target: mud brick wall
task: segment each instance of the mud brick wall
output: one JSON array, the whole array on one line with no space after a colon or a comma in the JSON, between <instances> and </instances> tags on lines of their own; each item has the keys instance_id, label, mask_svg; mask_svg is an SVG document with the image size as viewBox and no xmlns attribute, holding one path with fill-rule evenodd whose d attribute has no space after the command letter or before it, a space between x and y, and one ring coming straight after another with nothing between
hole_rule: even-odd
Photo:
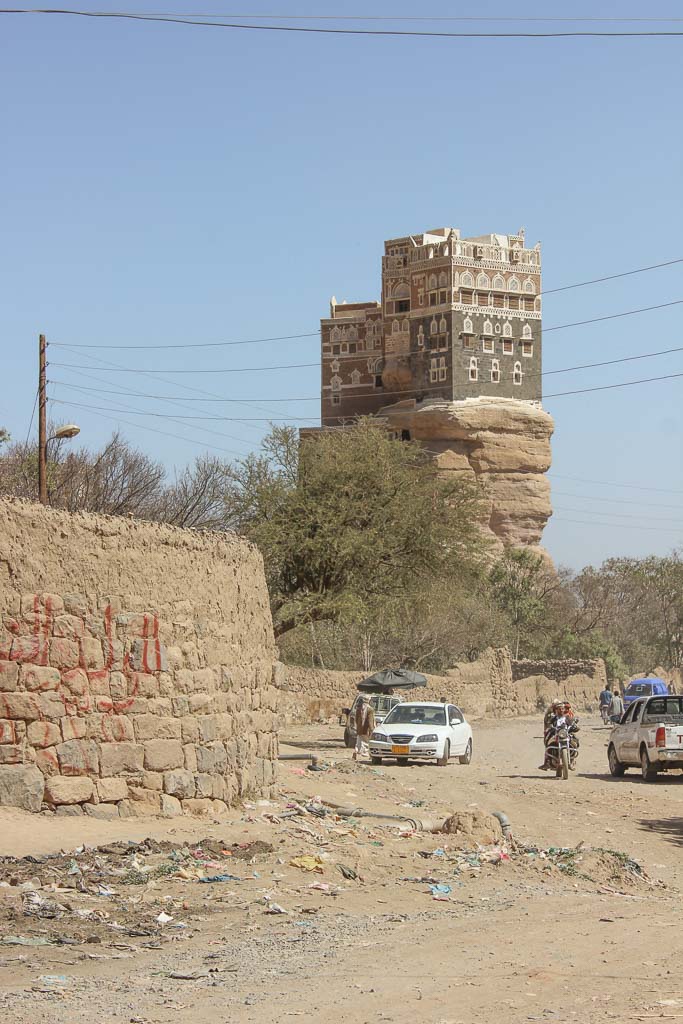
<instances>
[{"instance_id":1,"label":"mud brick wall","mask_svg":"<svg viewBox=\"0 0 683 1024\"><path fill-rule=\"evenodd\" d=\"M605 665L601 660L583 662L564 660L540 662L511 661L508 648L486 650L476 661L459 663L442 675L428 675L428 687L409 691L406 696L410 699L437 700L443 697L459 705L470 718L493 717L508 717L534 714L543 709L557 696L566 696L578 708L583 710L597 707L597 695L606 683ZM336 722L342 707L349 707L357 693L356 684L368 673L330 671L278 664L275 673L280 693L282 714L286 724L303 724L311 722Z\"/></svg>"},{"instance_id":2,"label":"mud brick wall","mask_svg":"<svg viewBox=\"0 0 683 1024\"><path fill-rule=\"evenodd\" d=\"M109 517L68 514L25 503L0 500L0 804L106 817L148 814L219 813L238 798L250 794L268 795L273 791L277 753L277 689L273 682L274 640L261 558L255 548L237 538Z\"/></svg>"}]
</instances>

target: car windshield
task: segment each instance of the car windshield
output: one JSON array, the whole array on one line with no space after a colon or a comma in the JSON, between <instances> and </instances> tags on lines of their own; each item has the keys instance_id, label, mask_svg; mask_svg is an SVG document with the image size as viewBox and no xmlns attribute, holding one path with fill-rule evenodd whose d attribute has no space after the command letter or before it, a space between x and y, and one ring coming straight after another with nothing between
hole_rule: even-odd
<instances>
[{"instance_id":1,"label":"car windshield","mask_svg":"<svg viewBox=\"0 0 683 1024\"><path fill-rule=\"evenodd\" d=\"M401 704L395 707L385 720L384 725L404 724L417 725L431 725L438 726L446 724L445 708L420 705Z\"/></svg>"},{"instance_id":2,"label":"car windshield","mask_svg":"<svg viewBox=\"0 0 683 1024\"><path fill-rule=\"evenodd\" d=\"M649 695L652 691L652 684L648 683L630 683L626 689L626 693L630 696L640 696Z\"/></svg>"},{"instance_id":3,"label":"car windshield","mask_svg":"<svg viewBox=\"0 0 683 1024\"><path fill-rule=\"evenodd\" d=\"M647 704L646 711L646 715L651 718L666 715L679 715L683 713L683 697L670 696L666 697L654 697Z\"/></svg>"},{"instance_id":4,"label":"car windshield","mask_svg":"<svg viewBox=\"0 0 683 1024\"><path fill-rule=\"evenodd\" d=\"M390 696L376 695L371 700L372 703L376 712L380 714L385 714L391 710L391 708L395 702L395 698Z\"/></svg>"}]
</instances>

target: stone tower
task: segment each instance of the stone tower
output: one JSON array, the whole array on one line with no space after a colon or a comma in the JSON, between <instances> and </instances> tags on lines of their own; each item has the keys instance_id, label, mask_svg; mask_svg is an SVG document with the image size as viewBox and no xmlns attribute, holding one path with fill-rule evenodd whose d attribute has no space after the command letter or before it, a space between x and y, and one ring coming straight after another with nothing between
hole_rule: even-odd
<instances>
[{"instance_id":1,"label":"stone tower","mask_svg":"<svg viewBox=\"0 0 683 1024\"><path fill-rule=\"evenodd\" d=\"M523 229L512 235L491 234L462 239L457 228L440 228L425 233L387 240L384 247L381 302L343 303L331 300L329 317L321 321L322 372L321 417L323 426L337 425L360 414L374 414L386 406L405 399L450 401L487 396L540 402L541 396L541 244L526 248Z\"/></svg>"}]
</instances>

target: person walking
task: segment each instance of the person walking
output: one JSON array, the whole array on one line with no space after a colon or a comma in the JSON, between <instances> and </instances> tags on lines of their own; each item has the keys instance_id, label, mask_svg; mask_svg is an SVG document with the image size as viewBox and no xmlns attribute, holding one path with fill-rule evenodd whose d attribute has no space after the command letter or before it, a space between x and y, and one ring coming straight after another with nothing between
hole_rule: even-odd
<instances>
[{"instance_id":1,"label":"person walking","mask_svg":"<svg viewBox=\"0 0 683 1024\"><path fill-rule=\"evenodd\" d=\"M352 760L357 761L359 755L366 757L369 753L369 749L368 745L371 735L375 728L375 715L368 695L363 694L356 710L356 742Z\"/></svg>"},{"instance_id":2,"label":"person walking","mask_svg":"<svg viewBox=\"0 0 683 1024\"><path fill-rule=\"evenodd\" d=\"M609 724L609 709L611 704L612 696L609 684L607 684L605 688L599 693L599 706L603 724Z\"/></svg>"},{"instance_id":3,"label":"person walking","mask_svg":"<svg viewBox=\"0 0 683 1024\"><path fill-rule=\"evenodd\" d=\"M624 702L619 692L615 691L612 696L609 708L609 715L610 721L614 724L619 722L624 712Z\"/></svg>"}]
</instances>

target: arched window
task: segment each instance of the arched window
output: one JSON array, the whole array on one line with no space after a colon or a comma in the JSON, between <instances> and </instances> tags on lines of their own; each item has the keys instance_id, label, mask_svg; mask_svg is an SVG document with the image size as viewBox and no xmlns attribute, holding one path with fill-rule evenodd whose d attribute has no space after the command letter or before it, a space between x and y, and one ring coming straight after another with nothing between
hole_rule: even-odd
<instances>
[{"instance_id":1,"label":"arched window","mask_svg":"<svg viewBox=\"0 0 683 1024\"><path fill-rule=\"evenodd\" d=\"M461 282L461 286L465 288L472 288L474 285L472 274L468 272L462 273Z\"/></svg>"},{"instance_id":2,"label":"arched window","mask_svg":"<svg viewBox=\"0 0 683 1024\"><path fill-rule=\"evenodd\" d=\"M337 376L333 376L331 380L331 389L333 392L337 392L341 390L341 379Z\"/></svg>"},{"instance_id":3,"label":"arched window","mask_svg":"<svg viewBox=\"0 0 683 1024\"><path fill-rule=\"evenodd\" d=\"M503 324L503 336L508 338L512 336L512 330L510 322Z\"/></svg>"},{"instance_id":4,"label":"arched window","mask_svg":"<svg viewBox=\"0 0 683 1024\"><path fill-rule=\"evenodd\" d=\"M430 324L430 335L436 335L438 332L438 327L437 322L435 318L433 318Z\"/></svg>"},{"instance_id":5,"label":"arched window","mask_svg":"<svg viewBox=\"0 0 683 1024\"><path fill-rule=\"evenodd\" d=\"M430 246L427 251L427 258L431 260L434 256L434 250L432 246Z\"/></svg>"},{"instance_id":6,"label":"arched window","mask_svg":"<svg viewBox=\"0 0 683 1024\"><path fill-rule=\"evenodd\" d=\"M337 373L338 372L340 368L340 364L338 359L334 359L331 363L331 369L333 373Z\"/></svg>"},{"instance_id":7,"label":"arched window","mask_svg":"<svg viewBox=\"0 0 683 1024\"><path fill-rule=\"evenodd\" d=\"M496 274L493 279L493 288L496 290L505 290L505 280L500 274Z\"/></svg>"},{"instance_id":8,"label":"arched window","mask_svg":"<svg viewBox=\"0 0 683 1024\"><path fill-rule=\"evenodd\" d=\"M439 276L439 287L446 287L448 284L448 277L446 273L442 271Z\"/></svg>"},{"instance_id":9,"label":"arched window","mask_svg":"<svg viewBox=\"0 0 683 1024\"><path fill-rule=\"evenodd\" d=\"M401 329L402 333L407 334L409 333L409 323L408 319L404 319L401 324Z\"/></svg>"},{"instance_id":10,"label":"arched window","mask_svg":"<svg viewBox=\"0 0 683 1024\"><path fill-rule=\"evenodd\" d=\"M447 323L446 318L442 317L439 324L439 333L444 334L447 332Z\"/></svg>"},{"instance_id":11,"label":"arched window","mask_svg":"<svg viewBox=\"0 0 683 1024\"><path fill-rule=\"evenodd\" d=\"M424 346L424 331L423 326L421 323L418 328L417 337L417 343L420 347Z\"/></svg>"},{"instance_id":12,"label":"arched window","mask_svg":"<svg viewBox=\"0 0 683 1024\"><path fill-rule=\"evenodd\" d=\"M478 361L476 357L471 357L469 361L469 380L474 382L478 380Z\"/></svg>"},{"instance_id":13,"label":"arched window","mask_svg":"<svg viewBox=\"0 0 683 1024\"><path fill-rule=\"evenodd\" d=\"M500 371L499 360L493 359L491 365L491 383L500 383Z\"/></svg>"},{"instance_id":14,"label":"arched window","mask_svg":"<svg viewBox=\"0 0 683 1024\"><path fill-rule=\"evenodd\" d=\"M341 332L338 326L335 326L332 330L330 335L332 343L339 343L341 336Z\"/></svg>"},{"instance_id":15,"label":"arched window","mask_svg":"<svg viewBox=\"0 0 683 1024\"><path fill-rule=\"evenodd\" d=\"M472 333L473 329L473 325L472 321L470 317L466 317L463 324L463 333Z\"/></svg>"},{"instance_id":16,"label":"arched window","mask_svg":"<svg viewBox=\"0 0 683 1024\"><path fill-rule=\"evenodd\" d=\"M522 338L525 340L532 340L532 330L529 324L524 324L522 331Z\"/></svg>"},{"instance_id":17,"label":"arched window","mask_svg":"<svg viewBox=\"0 0 683 1024\"><path fill-rule=\"evenodd\" d=\"M438 286L438 282L436 274L430 274L428 282L428 286L430 290L436 289Z\"/></svg>"},{"instance_id":18,"label":"arched window","mask_svg":"<svg viewBox=\"0 0 683 1024\"><path fill-rule=\"evenodd\" d=\"M404 282L400 282L396 284L393 293L393 297L397 299L406 298L410 298L410 292L408 284Z\"/></svg>"},{"instance_id":19,"label":"arched window","mask_svg":"<svg viewBox=\"0 0 683 1024\"><path fill-rule=\"evenodd\" d=\"M520 288L519 280L514 276L509 279L508 283L508 287L510 291L515 292L519 292Z\"/></svg>"},{"instance_id":20,"label":"arched window","mask_svg":"<svg viewBox=\"0 0 683 1024\"><path fill-rule=\"evenodd\" d=\"M487 319L483 323L482 333L485 335L492 335L493 331L491 321Z\"/></svg>"},{"instance_id":21,"label":"arched window","mask_svg":"<svg viewBox=\"0 0 683 1024\"><path fill-rule=\"evenodd\" d=\"M445 257L449 255L449 248L447 244L445 244L442 249L442 253Z\"/></svg>"},{"instance_id":22,"label":"arched window","mask_svg":"<svg viewBox=\"0 0 683 1024\"><path fill-rule=\"evenodd\" d=\"M352 341L357 340L358 336L358 332L356 326L352 325L348 327L347 334L348 339Z\"/></svg>"},{"instance_id":23,"label":"arched window","mask_svg":"<svg viewBox=\"0 0 683 1024\"><path fill-rule=\"evenodd\" d=\"M487 275L481 272L477 277L477 288L482 289L488 289L490 286L490 281Z\"/></svg>"},{"instance_id":24,"label":"arched window","mask_svg":"<svg viewBox=\"0 0 683 1024\"><path fill-rule=\"evenodd\" d=\"M358 370L354 370L351 374L351 382L353 386L357 386L360 384L361 376L360 372Z\"/></svg>"},{"instance_id":25,"label":"arched window","mask_svg":"<svg viewBox=\"0 0 683 1024\"><path fill-rule=\"evenodd\" d=\"M521 363L518 361L514 363L513 376L513 385L522 385L522 372Z\"/></svg>"},{"instance_id":26,"label":"arched window","mask_svg":"<svg viewBox=\"0 0 683 1024\"><path fill-rule=\"evenodd\" d=\"M392 323L392 334L397 334L399 333L401 328L400 325L399 321L395 320Z\"/></svg>"},{"instance_id":27,"label":"arched window","mask_svg":"<svg viewBox=\"0 0 683 1024\"><path fill-rule=\"evenodd\" d=\"M532 279L529 278L524 281L523 289L525 293L534 294L535 292L535 285Z\"/></svg>"}]
</instances>

